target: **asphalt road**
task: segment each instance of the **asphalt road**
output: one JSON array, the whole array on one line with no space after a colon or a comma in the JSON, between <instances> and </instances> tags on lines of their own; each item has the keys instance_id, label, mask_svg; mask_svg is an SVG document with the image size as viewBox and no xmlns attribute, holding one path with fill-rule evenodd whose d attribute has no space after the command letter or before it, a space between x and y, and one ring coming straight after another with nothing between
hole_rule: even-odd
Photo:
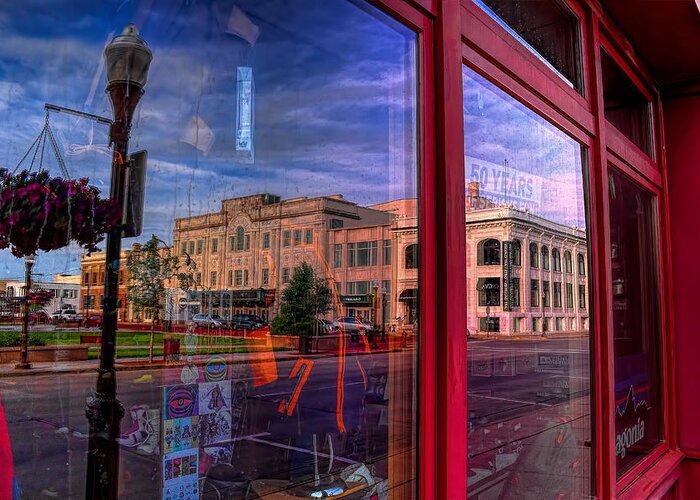
<instances>
[{"instance_id":1,"label":"asphalt road","mask_svg":"<svg viewBox=\"0 0 700 500\"><path fill-rule=\"evenodd\" d=\"M343 390L340 396L337 389L338 357L316 357L290 416L278 410L280 399L291 400L300 377L288 378L296 363L292 360L278 361L278 381L255 388L249 365L236 365L236 378L247 385L246 396L235 412L232 423L233 461L247 478L299 479L313 472L313 434L317 439L317 450L322 453L320 468L328 469L332 445L334 472L357 462L373 464L378 475L386 476L389 442L386 406L382 399L390 357L395 374L411 376L410 368L415 351L346 356ZM0 378L0 392L8 423L14 458L15 475L25 498L84 498L88 423L85 417L85 404L95 384L95 373L58 374ZM118 397L127 411L121 429L130 427L129 409L136 404L163 410L163 385L178 384L181 367L157 369L140 369L118 372ZM161 455L142 455L133 448L122 448L120 471L120 496L126 498L161 498ZM339 434L335 410L339 397L343 398L343 423L347 432Z\"/></svg>"},{"instance_id":2,"label":"asphalt road","mask_svg":"<svg viewBox=\"0 0 700 500\"><path fill-rule=\"evenodd\" d=\"M387 477L389 455L403 446L413 447L410 436L392 435L393 423L410 423L414 417L409 397L404 399L403 413L389 411L391 384L385 385L388 378L398 386L403 379L408 392L415 375L414 363L415 349L398 352L346 357L343 390L338 392L338 357L314 357L308 378L302 384L299 372L290 378L297 361L288 359L277 362L278 380L255 388L250 365L235 365L235 378L245 383L246 395L232 417L232 461L241 475L250 478L300 479L313 473L313 435L320 453L319 466L322 472L329 467L331 453L335 472L356 462L372 465L378 477ZM503 465L511 464L524 444L547 428L546 423L567 413L582 433L589 432L589 364L588 345L585 339L512 340L469 340L468 395L470 472L475 484L498 468L498 454ZM4 406L13 448L15 475L25 498L84 498L87 441L86 400L91 394L95 383L94 372L0 378L0 397ZM144 404L163 411L163 387L178 383L181 367L165 368L143 368L118 372L118 396L127 411L121 429L130 428L129 408ZM121 498L161 498L162 455L142 455L133 448L122 448L120 471ZM289 403L300 383L302 387L290 415L279 407L281 399ZM336 414L339 398L342 402L344 433L339 433Z\"/></svg>"}]
</instances>

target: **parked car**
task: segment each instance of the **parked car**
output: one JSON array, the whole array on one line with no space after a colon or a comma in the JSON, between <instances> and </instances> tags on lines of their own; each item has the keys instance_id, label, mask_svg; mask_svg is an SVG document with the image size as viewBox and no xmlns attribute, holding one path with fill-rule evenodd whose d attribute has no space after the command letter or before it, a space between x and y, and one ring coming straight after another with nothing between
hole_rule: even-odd
<instances>
[{"instance_id":1,"label":"parked car","mask_svg":"<svg viewBox=\"0 0 700 500\"><path fill-rule=\"evenodd\" d=\"M337 328L332 321L327 320L323 319L318 319L316 325L317 323L317 333L320 335L325 335L337 332Z\"/></svg>"},{"instance_id":2,"label":"parked car","mask_svg":"<svg viewBox=\"0 0 700 500\"><path fill-rule=\"evenodd\" d=\"M86 319L84 323L85 327L101 327L102 323L102 314L90 314Z\"/></svg>"},{"instance_id":3,"label":"parked car","mask_svg":"<svg viewBox=\"0 0 700 500\"><path fill-rule=\"evenodd\" d=\"M78 315L77 311L70 309L64 309L54 312L51 316L51 322L54 323L77 322L81 319ZM83 319L84 319L84 315L80 315Z\"/></svg>"},{"instance_id":4,"label":"parked car","mask_svg":"<svg viewBox=\"0 0 700 500\"><path fill-rule=\"evenodd\" d=\"M237 330L256 330L266 325L263 319L256 315L244 314L237 314L232 317L231 322L231 328Z\"/></svg>"},{"instance_id":5,"label":"parked car","mask_svg":"<svg viewBox=\"0 0 700 500\"><path fill-rule=\"evenodd\" d=\"M221 318L217 319L208 314L195 314L192 318L192 322L193 326L197 327L218 328L223 328L224 324Z\"/></svg>"},{"instance_id":6,"label":"parked car","mask_svg":"<svg viewBox=\"0 0 700 500\"><path fill-rule=\"evenodd\" d=\"M360 318L354 317L341 317L336 319L333 323L334 327L338 329L343 332L347 333L360 332L365 333L373 329L373 327L370 323L366 322Z\"/></svg>"}]
</instances>

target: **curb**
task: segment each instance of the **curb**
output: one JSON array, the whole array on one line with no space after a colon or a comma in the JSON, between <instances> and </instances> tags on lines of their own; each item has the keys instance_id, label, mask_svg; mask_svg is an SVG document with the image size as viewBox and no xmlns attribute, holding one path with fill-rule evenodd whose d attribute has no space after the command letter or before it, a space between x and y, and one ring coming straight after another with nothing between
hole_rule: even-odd
<instances>
[{"instance_id":1,"label":"curb","mask_svg":"<svg viewBox=\"0 0 700 500\"><path fill-rule=\"evenodd\" d=\"M77 374L84 373L96 373L99 366L97 361L89 365L69 367L44 367L21 370L11 368L6 371L0 371L0 379L7 378L41 375ZM162 361L155 361L152 363L126 362L116 363L115 368L116 372L125 371L133 371L148 368L154 369L167 368L177 368L185 365L185 362L171 363L166 363ZM367 352L366 351L350 353L352 355L360 355L383 354L395 352L400 352L413 349L408 347L397 349L384 349ZM322 353L314 354L309 353L303 356L310 359L327 358L335 358L339 357L339 353L330 353L326 354ZM264 362L264 360L238 359L233 359L231 364L255 363ZM198 359L192 363L198 366L204 366L207 361L203 359ZM288 359L296 359L290 356Z\"/></svg>"}]
</instances>

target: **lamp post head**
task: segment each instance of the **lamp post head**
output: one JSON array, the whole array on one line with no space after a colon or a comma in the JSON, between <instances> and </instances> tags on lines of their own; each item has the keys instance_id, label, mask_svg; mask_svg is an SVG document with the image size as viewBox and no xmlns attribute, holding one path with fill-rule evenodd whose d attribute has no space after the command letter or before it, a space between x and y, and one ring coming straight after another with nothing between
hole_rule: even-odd
<instances>
[{"instance_id":1,"label":"lamp post head","mask_svg":"<svg viewBox=\"0 0 700 500\"><path fill-rule=\"evenodd\" d=\"M145 41L139 35L137 27L132 24L128 24L124 29L121 35L116 36L106 47L104 53L108 86L118 83L133 84L143 89L147 81L148 71L153 56Z\"/></svg>"},{"instance_id":2,"label":"lamp post head","mask_svg":"<svg viewBox=\"0 0 700 500\"><path fill-rule=\"evenodd\" d=\"M32 254L33 255L29 255L25 256L25 263L31 266L32 265L35 263L36 255Z\"/></svg>"}]
</instances>

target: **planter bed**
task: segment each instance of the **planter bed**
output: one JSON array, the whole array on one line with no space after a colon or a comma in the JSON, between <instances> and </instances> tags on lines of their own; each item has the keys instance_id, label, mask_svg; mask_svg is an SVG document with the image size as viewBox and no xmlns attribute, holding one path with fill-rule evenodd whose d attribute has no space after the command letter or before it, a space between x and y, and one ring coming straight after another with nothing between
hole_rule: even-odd
<instances>
[{"instance_id":1,"label":"planter bed","mask_svg":"<svg viewBox=\"0 0 700 500\"><path fill-rule=\"evenodd\" d=\"M88 346L74 345L50 345L46 346L31 346L28 348L29 362L77 361L88 359ZM0 363L5 363L18 362L20 357L20 347L6 347L0 349Z\"/></svg>"}]
</instances>

